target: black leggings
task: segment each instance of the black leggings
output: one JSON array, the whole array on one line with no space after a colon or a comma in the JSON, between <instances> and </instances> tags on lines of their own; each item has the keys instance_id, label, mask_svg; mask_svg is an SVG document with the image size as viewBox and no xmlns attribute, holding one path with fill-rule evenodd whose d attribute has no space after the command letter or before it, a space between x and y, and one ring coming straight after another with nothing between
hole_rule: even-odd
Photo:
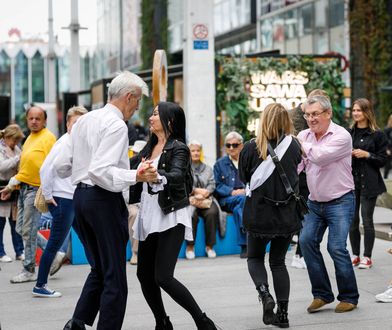
<instances>
[{"instance_id":1,"label":"black leggings","mask_svg":"<svg viewBox=\"0 0 392 330\"><path fill-rule=\"evenodd\" d=\"M143 294L157 321L163 320L166 316L161 294L161 288L171 296L176 302L190 313L195 322L202 318L202 311L187 288L173 277L174 271L178 256L184 237L185 227L180 224L163 232L157 233L149 234L146 240L139 242L137 276L141 284Z\"/></svg>"},{"instance_id":2,"label":"black leggings","mask_svg":"<svg viewBox=\"0 0 392 330\"><path fill-rule=\"evenodd\" d=\"M248 233L248 270L257 289L263 284L268 284L268 277L264 262L266 246L271 241L269 257L269 262L272 274L275 293L277 301L289 301L290 281L285 262L285 257L292 237L261 238L255 237Z\"/></svg>"},{"instance_id":3,"label":"black leggings","mask_svg":"<svg viewBox=\"0 0 392 330\"><path fill-rule=\"evenodd\" d=\"M360 256L360 246L361 236L359 228L360 220L360 212L361 214L364 231L364 256L370 258L371 258L374 244L375 240L375 232L373 220L373 216L375 208L377 197L373 197L369 198L364 196L361 196L360 191L356 190L356 199L355 212L353 220L351 226L349 235L352 248L353 255Z\"/></svg>"}]
</instances>

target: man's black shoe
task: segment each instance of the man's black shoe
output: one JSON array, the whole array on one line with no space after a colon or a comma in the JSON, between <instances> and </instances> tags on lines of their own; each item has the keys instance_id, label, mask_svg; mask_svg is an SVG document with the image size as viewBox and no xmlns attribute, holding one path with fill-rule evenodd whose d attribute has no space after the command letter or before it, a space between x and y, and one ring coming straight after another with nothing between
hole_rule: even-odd
<instances>
[{"instance_id":1,"label":"man's black shoe","mask_svg":"<svg viewBox=\"0 0 392 330\"><path fill-rule=\"evenodd\" d=\"M85 326L82 321L76 320L74 319L70 319L66 324L63 330L86 330Z\"/></svg>"}]
</instances>

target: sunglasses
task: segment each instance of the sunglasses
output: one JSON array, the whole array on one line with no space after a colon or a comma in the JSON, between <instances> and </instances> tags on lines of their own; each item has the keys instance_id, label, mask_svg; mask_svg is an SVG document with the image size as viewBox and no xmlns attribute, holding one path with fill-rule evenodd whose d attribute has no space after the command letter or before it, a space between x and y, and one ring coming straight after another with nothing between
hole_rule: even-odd
<instances>
[{"instance_id":1,"label":"sunglasses","mask_svg":"<svg viewBox=\"0 0 392 330\"><path fill-rule=\"evenodd\" d=\"M231 147L235 149L239 147L240 144L239 143L235 143L231 144L229 143L227 143L225 144L226 148L230 149Z\"/></svg>"}]
</instances>

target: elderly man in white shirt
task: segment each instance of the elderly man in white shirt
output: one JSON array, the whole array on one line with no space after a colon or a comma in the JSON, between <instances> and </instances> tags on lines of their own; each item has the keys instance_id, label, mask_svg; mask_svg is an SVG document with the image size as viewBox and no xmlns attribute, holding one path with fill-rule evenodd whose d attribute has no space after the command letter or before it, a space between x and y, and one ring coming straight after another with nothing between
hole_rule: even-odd
<instances>
[{"instance_id":1,"label":"elderly man in white shirt","mask_svg":"<svg viewBox=\"0 0 392 330\"><path fill-rule=\"evenodd\" d=\"M128 131L125 121L129 120L138 107L142 94L148 95L148 87L141 78L131 72L122 72L111 81L108 91L109 101L102 109L92 111L80 118L73 128L67 149L56 160L54 166L61 177L71 176L72 183L76 185L74 199L76 220L82 242L90 257L91 269L72 317L63 329L85 329L85 324L92 326L98 312L100 313L96 329L121 329L125 312L127 296L126 261L126 246L128 239L127 221L128 212L121 192L138 181L142 182L153 181L157 179L157 171L146 161L140 170L130 170L128 154Z\"/></svg>"}]
</instances>

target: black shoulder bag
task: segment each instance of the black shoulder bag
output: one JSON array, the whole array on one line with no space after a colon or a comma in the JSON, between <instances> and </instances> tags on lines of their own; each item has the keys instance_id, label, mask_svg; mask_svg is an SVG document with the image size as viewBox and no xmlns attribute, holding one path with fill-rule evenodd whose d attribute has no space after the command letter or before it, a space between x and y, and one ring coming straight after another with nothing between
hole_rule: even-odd
<instances>
[{"instance_id":1,"label":"black shoulder bag","mask_svg":"<svg viewBox=\"0 0 392 330\"><path fill-rule=\"evenodd\" d=\"M294 192L281 164L279 159L271 145L268 142L267 147L269 152L271 156L271 157L275 164L284 186L288 195L292 196L295 199L296 203L296 207L297 213L300 219L302 220L306 214L310 211L308 207L307 203L304 197L301 195Z\"/></svg>"}]
</instances>

